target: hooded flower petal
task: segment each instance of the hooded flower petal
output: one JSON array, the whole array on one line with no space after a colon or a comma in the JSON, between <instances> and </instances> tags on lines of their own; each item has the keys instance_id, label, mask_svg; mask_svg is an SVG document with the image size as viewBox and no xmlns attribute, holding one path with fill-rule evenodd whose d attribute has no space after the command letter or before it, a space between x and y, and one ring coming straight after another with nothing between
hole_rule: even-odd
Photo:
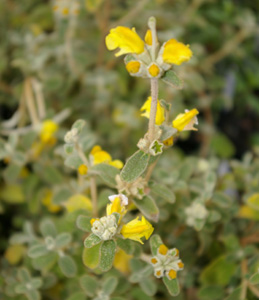
<instances>
[{"instance_id":1,"label":"hooded flower petal","mask_svg":"<svg viewBox=\"0 0 259 300\"><path fill-rule=\"evenodd\" d=\"M193 126L194 124L198 124L198 121L196 115L200 114L199 113L197 109L193 109L190 111L186 110L184 114L179 114L172 123L173 127L177 129L178 131L189 130L198 130L194 127Z\"/></svg>"},{"instance_id":2,"label":"hooded flower petal","mask_svg":"<svg viewBox=\"0 0 259 300\"><path fill-rule=\"evenodd\" d=\"M156 121L156 125L161 125L164 121L165 120L164 113L164 108L161 106L159 100L157 103ZM148 97L148 98L141 108L140 111L146 111L140 115L146 117L149 119L150 115L151 105L152 98L150 97Z\"/></svg>"},{"instance_id":3,"label":"hooded flower petal","mask_svg":"<svg viewBox=\"0 0 259 300\"><path fill-rule=\"evenodd\" d=\"M120 47L120 51L115 54L115 56L118 56L129 53L134 53L139 54L143 52L144 50L144 41L139 37L134 28L131 29L126 27L120 26L117 27L112 29L111 29L109 34L106 37L106 45L109 50L113 50Z\"/></svg>"},{"instance_id":4,"label":"hooded flower petal","mask_svg":"<svg viewBox=\"0 0 259 300\"><path fill-rule=\"evenodd\" d=\"M189 48L189 45L185 45L181 43L174 39L171 39L165 43L163 47L164 47L163 54L162 53L163 61L166 63L171 64L180 65L184 62L188 61L192 56L192 52Z\"/></svg>"},{"instance_id":5,"label":"hooded flower petal","mask_svg":"<svg viewBox=\"0 0 259 300\"><path fill-rule=\"evenodd\" d=\"M121 233L126 239L131 239L140 242L142 245L143 243L141 239L143 237L145 237L147 241L148 240L152 233L154 229L150 223L146 220L144 216L143 215L141 220L139 220L139 217L122 226Z\"/></svg>"},{"instance_id":6,"label":"hooded flower petal","mask_svg":"<svg viewBox=\"0 0 259 300\"><path fill-rule=\"evenodd\" d=\"M50 120L45 120L42 124L41 132L40 133L40 137L41 141L45 144L51 144L55 143L55 134L58 129L58 126L54 121Z\"/></svg>"}]
</instances>

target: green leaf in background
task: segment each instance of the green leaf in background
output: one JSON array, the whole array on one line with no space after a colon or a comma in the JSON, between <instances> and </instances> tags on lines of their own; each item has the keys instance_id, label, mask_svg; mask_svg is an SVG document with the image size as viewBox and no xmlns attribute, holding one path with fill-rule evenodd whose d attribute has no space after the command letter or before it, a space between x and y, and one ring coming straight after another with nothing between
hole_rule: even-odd
<instances>
[{"instance_id":1,"label":"green leaf in background","mask_svg":"<svg viewBox=\"0 0 259 300\"><path fill-rule=\"evenodd\" d=\"M172 204L175 202L175 195L169 188L162 184L161 184L156 183L151 186L151 192L157 196L162 198L169 203Z\"/></svg>"},{"instance_id":2,"label":"green leaf in background","mask_svg":"<svg viewBox=\"0 0 259 300\"><path fill-rule=\"evenodd\" d=\"M237 300L241 299L242 289L242 287L238 287L240 288L235 289L229 296L224 299L225 300Z\"/></svg>"},{"instance_id":3,"label":"green leaf in background","mask_svg":"<svg viewBox=\"0 0 259 300\"><path fill-rule=\"evenodd\" d=\"M135 283L137 283L143 280L143 278L145 278L153 274L153 267L151 265L147 265L144 267L138 268L137 270L133 272L129 278L130 282Z\"/></svg>"},{"instance_id":4,"label":"green leaf in background","mask_svg":"<svg viewBox=\"0 0 259 300\"><path fill-rule=\"evenodd\" d=\"M48 253L48 249L47 249L46 245L36 244L38 245L33 245L33 246L29 248L28 255L28 256L32 258L36 258L47 254Z\"/></svg>"},{"instance_id":5,"label":"green leaf in background","mask_svg":"<svg viewBox=\"0 0 259 300\"><path fill-rule=\"evenodd\" d=\"M35 269L45 271L45 272L51 269L55 264L57 260L58 256L56 252L53 251L43 256L38 257L34 259L33 260L32 262L33 266Z\"/></svg>"},{"instance_id":6,"label":"green leaf in background","mask_svg":"<svg viewBox=\"0 0 259 300\"><path fill-rule=\"evenodd\" d=\"M225 208L229 207L232 203L233 202L231 198L232 197L230 197L224 193L219 191L216 192L215 191L211 199L211 200L220 207Z\"/></svg>"},{"instance_id":7,"label":"green leaf in background","mask_svg":"<svg viewBox=\"0 0 259 300\"><path fill-rule=\"evenodd\" d=\"M178 295L180 291L178 281L177 279L173 279L169 280L165 275L163 278L163 281L170 295L175 296L177 296Z\"/></svg>"},{"instance_id":8,"label":"green leaf in background","mask_svg":"<svg viewBox=\"0 0 259 300\"><path fill-rule=\"evenodd\" d=\"M259 284L259 272L258 272L254 274L249 278L249 282L253 285L255 285Z\"/></svg>"},{"instance_id":9,"label":"green leaf in background","mask_svg":"<svg viewBox=\"0 0 259 300\"><path fill-rule=\"evenodd\" d=\"M83 165L83 162L81 158L76 154L72 154L70 155L66 158L64 162L65 166L69 167L73 169L78 169L78 168L82 163Z\"/></svg>"},{"instance_id":10,"label":"green leaf in background","mask_svg":"<svg viewBox=\"0 0 259 300\"><path fill-rule=\"evenodd\" d=\"M117 238L116 243L117 241L117 246L123 250L125 252L130 255L134 253L134 244L131 240L127 239Z\"/></svg>"},{"instance_id":11,"label":"green leaf in background","mask_svg":"<svg viewBox=\"0 0 259 300\"><path fill-rule=\"evenodd\" d=\"M231 278L236 271L237 265L233 262L229 261L226 256L220 256L209 264L206 268L204 268L201 274L200 279L203 285L215 285L224 286L228 284Z\"/></svg>"},{"instance_id":12,"label":"green leaf in background","mask_svg":"<svg viewBox=\"0 0 259 300\"><path fill-rule=\"evenodd\" d=\"M156 203L151 197L147 196L139 200L140 199L136 199L133 201L134 203L141 212L149 219L155 221L153 222L158 222L159 216L159 210L156 204Z\"/></svg>"},{"instance_id":13,"label":"green leaf in background","mask_svg":"<svg viewBox=\"0 0 259 300\"><path fill-rule=\"evenodd\" d=\"M98 285L96 278L93 277L89 275L83 275L80 279L80 285L87 295L87 296L92 297L97 293Z\"/></svg>"},{"instance_id":14,"label":"green leaf in background","mask_svg":"<svg viewBox=\"0 0 259 300\"><path fill-rule=\"evenodd\" d=\"M102 289L105 294L107 295L111 295L114 291L118 283L118 278L113 276L114 277L109 277L105 279L102 285Z\"/></svg>"},{"instance_id":15,"label":"green leaf in background","mask_svg":"<svg viewBox=\"0 0 259 300\"><path fill-rule=\"evenodd\" d=\"M97 172L97 174L107 185L111 187L115 187L116 185L115 177L119 174L119 169L116 168L108 164L107 164L101 163L103 164L98 164L91 168L91 170Z\"/></svg>"},{"instance_id":16,"label":"green leaf in background","mask_svg":"<svg viewBox=\"0 0 259 300\"><path fill-rule=\"evenodd\" d=\"M65 232L63 233L62 233L57 236L55 241L56 247L61 248L66 246L71 243L72 239L72 235L69 233Z\"/></svg>"},{"instance_id":17,"label":"green leaf in background","mask_svg":"<svg viewBox=\"0 0 259 300\"><path fill-rule=\"evenodd\" d=\"M218 286L204 286L206 287L202 287L199 291L199 299L202 300L220 300L224 298L224 290L222 287Z\"/></svg>"},{"instance_id":18,"label":"green leaf in background","mask_svg":"<svg viewBox=\"0 0 259 300\"><path fill-rule=\"evenodd\" d=\"M141 288L146 294L150 296L154 296L157 291L157 286L154 280L151 280L153 279L143 277L143 278L139 283Z\"/></svg>"},{"instance_id":19,"label":"green leaf in background","mask_svg":"<svg viewBox=\"0 0 259 300\"><path fill-rule=\"evenodd\" d=\"M69 155L73 153L74 149L74 145L70 144L65 144L64 147L64 151L66 155Z\"/></svg>"},{"instance_id":20,"label":"green leaf in background","mask_svg":"<svg viewBox=\"0 0 259 300\"><path fill-rule=\"evenodd\" d=\"M227 136L221 133L218 133L212 137L211 144L211 148L215 153L217 155L222 158L228 158L232 157L235 153L235 148L233 144L227 137Z\"/></svg>"},{"instance_id":21,"label":"green leaf in background","mask_svg":"<svg viewBox=\"0 0 259 300\"><path fill-rule=\"evenodd\" d=\"M63 255L59 257L58 264L63 274L68 277L74 277L76 275L77 271L77 266L74 260L74 259L70 258L72 257L67 255Z\"/></svg>"},{"instance_id":22,"label":"green leaf in background","mask_svg":"<svg viewBox=\"0 0 259 300\"><path fill-rule=\"evenodd\" d=\"M149 155L140 150L136 152L127 160L127 161L120 174L122 179L123 180L127 182L132 182L140 176L141 176L146 169L148 165L149 157Z\"/></svg>"},{"instance_id":23,"label":"green leaf in background","mask_svg":"<svg viewBox=\"0 0 259 300\"><path fill-rule=\"evenodd\" d=\"M41 298L40 293L36 290L27 290L26 295L29 300L40 300Z\"/></svg>"},{"instance_id":24,"label":"green leaf in background","mask_svg":"<svg viewBox=\"0 0 259 300\"><path fill-rule=\"evenodd\" d=\"M19 177L21 170L22 167L12 163L8 165L6 169L5 167L4 173L3 171L4 178L6 182L11 184L16 182L18 177Z\"/></svg>"},{"instance_id":25,"label":"green leaf in background","mask_svg":"<svg viewBox=\"0 0 259 300\"><path fill-rule=\"evenodd\" d=\"M51 237L55 238L57 234L56 228L53 222L49 219L47 219L43 220L40 224L40 230L43 236L46 237L50 236Z\"/></svg>"},{"instance_id":26,"label":"green leaf in background","mask_svg":"<svg viewBox=\"0 0 259 300\"><path fill-rule=\"evenodd\" d=\"M178 89L182 89L183 87L183 82L173 70L168 70L164 75L162 78L163 81L168 84L174 88Z\"/></svg>"},{"instance_id":27,"label":"green leaf in background","mask_svg":"<svg viewBox=\"0 0 259 300\"><path fill-rule=\"evenodd\" d=\"M107 240L109 241L105 241L101 244L100 253L100 262L99 266L102 271L105 272L109 270L112 266L115 254L116 249L116 245L115 241L111 240Z\"/></svg>"},{"instance_id":28,"label":"green leaf in background","mask_svg":"<svg viewBox=\"0 0 259 300\"><path fill-rule=\"evenodd\" d=\"M72 124L72 129L76 128L78 130L78 134L80 133L86 124L86 123L85 121L80 119L80 120L75 121L73 125Z\"/></svg>"},{"instance_id":29,"label":"green leaf in background","mask_svg":"<svg viewBox=\"0 0 259 300\"><path fill-rule=\"evenodd\" d=\"M84 246L87 248L91 248L98 244L102 241L99 237L92 233L93 234L91 234L86 238L84 242Z\"/></svg>"},{"instance_id":30,"label":"green leaf in background","mask_svg":"<svg viewBox=\"0 0 259 300\"><path fill-rule=\"evenodd\" d=\"M0 199L1 199L10 204L15 204L24 203L25 199L25 195L24 194L21 186L20 185L12 184L10 185L5 185L0 191Z\"/></svg>"},{"instance_id":31,"label":"green leaf in background","mask_svg":"<svg viewBox=\"0 0 259 300\"><path fill-rule=\"evenodd\" d=\"M86 297L84 293L82 292L74 292L76 293L72 293L74 294L68 297L70 298L66 298L66 300L86 300Z\"/></svg>"},{"instance_id":32,"label":"green leaf in background","mask_svg":"<svg viewBox=\"0 0 259 300\"><path fill-rule=\"evenodd\" d=\"M52 203L53 201L53 204L59 205L64 202L68 200L73 194L71 190L65 187L63 187L54 192L53 198Z\"/></svg>"},{"instance_id":33,"label":"green leaf in background","mask_svg":"<svg viewBox=\"0 0 259 300\"><path fill-rule=\"evenodd\" d=\"M76 221L76 223L77 227L83 231L87 232L91 232L91 225L90 220L91 222L92 217L81 215L79 215Z\"/></svg>"},{"instance_id":34,"label":"green leaf in background","mask_svg":"<svg viewBox=\"0 0 259 300\"><path fill-rule=\"evenodd\" d=\"M159 235L155 234L151 236L150 241L150 246L152 254L152 255L156 256L157 255L157 251L160 245L163 244L163 243Z\"/></svg>"},{"instance_id":35,"label":"green leaf in background","mask_svg":"<svg viewBox=\"0 0 259 300\"><path fill-rule=\"evenodd\" d=\"M86 266L91 269L94 269L98 267L100 258L100 250L102 243L100 243L91 248L84 248L83 253L83 262L85 265Z\"/></svg>"},{"instance_id":36,"label":"green leaf in background","mask_svg":"<svg viewBox=\"0 0 259 300\"><path fill-rule=\"evenodd\" d=\"M21 268L20 270L19 268L17 275L20 281L25 282L27 282L31 280L31 276L29 272L26 268Z\"/></svg>"}]
</instances>

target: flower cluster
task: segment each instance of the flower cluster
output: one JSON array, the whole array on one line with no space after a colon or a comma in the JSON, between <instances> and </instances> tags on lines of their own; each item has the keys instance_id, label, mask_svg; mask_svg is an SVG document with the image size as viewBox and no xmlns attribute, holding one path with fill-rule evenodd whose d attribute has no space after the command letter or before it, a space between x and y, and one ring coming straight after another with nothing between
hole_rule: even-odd
<instances>
[{"instance_id":1,"label":"flower cluster","mask_svg":"<svg viewBox=\"0 0 259 300\"><path fill-rule=\"evenodd\" d=\"M129 239L140 242L142 245L143 243L142 239L144 236L147 241L152 233L154 229L150 223L146 220L143 215L140 221L138 217L131 221L126 224L121 224L122 219L127 212L126 207L128 204L128 198L122 194L117 195L113 195L108 198L112 202L106 206L106 210L107 216L101 218L93 219L91 221L92 228L91 229L94 234L103 240L109 240L113 238L116 234L121 235L126 239ZM117 213L119 215L119 219L116 218L114 213Z\"/></svg>"},{"instance_id":2,"label":"flower cluster","mask_svg":"<svg viewBox=\"0 0 259 300\"><path fill-rule=\"evenodd\" d=\"M187 108L184 113L178 114L174 120L172 122L172 128L176 129L175 133L176 135L182 131L186 131L190 130L197 131L197 128L194 127L194 125L198 125L198 120L197 116L199 113L197 109L193 109L189 111ZM159 126L162 125L165 121L165 115L166 111L165 109L161 104L162 100L158 100L157 103L157 108L155 124ZM143 113L140 115L149 119L150 118L151 102L151 97L149 97L145 102L141 108L140 111ZM165 146L171 146L173 143L173 136L171 136L171 137L167 139L162 141Z\"/></svg>"},{"instance_id":3,"label":"flower cluster","mask_svg":"<svg viewBox=\"0 0 259 300\"><path fill-rule=\"evenodd\" d=\"M201 203L197 202L193 202L192 205L186 208L185 207L186 221L187 225L192 226L190 227L196 226L197 222L201 222L204 223L209 214L208 211L205 206Z\"/></svg>"},{"instance_id":4,"label":"flower cluster","mask_svg":"<svg viewBox=\"0 0 259 300\"><path fill-rule=\"evenodd\" d=\"M149 30L147 30L145 37L145 41L142 40L136 32L135 28L129 28L121 26L111 29L106 38L106 45L109 50L119 49L121 50L114 55L119 56L124 54L128 54L125 58L126 69L131 74L129 75L147 78L158 78L164 75L165 72L172 68L172 65L180 65L184 62L188 61L192 56L192 52L188 46L174 39L171 39L166 42L159 48L159 44L157 38L155 26L156 26L154 17L149 19Z\"/></svg>"},{"instance_id":5,"label":"flower cluster","mask_svg":"<svg viewBox=\"0 0 259 300\"><path fill-rule=\"evenodd\" d=\"M98 164L105 163L110 165L118 169L120 169L123 167L123 163L119 160L112 160L112 158L110 154L102 149L99 145L95 145L90 152L89 159L90 166L93 166ZM84 164L81 164L78 169L79 174L84 175L86 175L88 171L88 167Z\"/></svg>"},{"instance_id":6,"label":"flower cluster","mask_svg":"<svg viewBox=\"0 0 259 300\"><path fill-rule=\"evenodd\" d=\"M158 249L157 252L156 256L155 256L151 258L151 263L154 268L154 275L158 278L162 278L160 277L166 276L169 280L174 279L177 277L177 271L183 270L184 266L184 265L179 257L179 250L175 248L169 250L164 244L161 244Z\"/></svg>"},{"instance_id":7,"label":"flower cluster","mask_svg":"<svg viewBox=\"0 0 259 300\"><path fill-rule=\"evenodd\" d=\"M56 0L54 1L53 10L58 17L66 18L69 17L73 17L78 15L80 11L80 5L78 1L74 0Z\"/></svg>"}]
</instances>

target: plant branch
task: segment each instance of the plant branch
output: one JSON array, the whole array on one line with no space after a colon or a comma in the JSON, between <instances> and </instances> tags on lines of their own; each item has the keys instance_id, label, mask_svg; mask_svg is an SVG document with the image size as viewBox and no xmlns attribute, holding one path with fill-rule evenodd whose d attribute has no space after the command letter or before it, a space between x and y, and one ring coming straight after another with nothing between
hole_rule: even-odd
<instances>
[{"instance_id":1,"label":"plant branch","mask_svg":"<svg viewBox=\"0 0 259 300\"><path fill-rule=\"evenodd\" d=\"M149 122L148 129L148 137L150 142L152 142L154 138L155 128L155 124L157 108L158 90L158 79L156 78L152 78L151 81L151 99L152 97L151 105Z\"/></svg>"}]
</instances>

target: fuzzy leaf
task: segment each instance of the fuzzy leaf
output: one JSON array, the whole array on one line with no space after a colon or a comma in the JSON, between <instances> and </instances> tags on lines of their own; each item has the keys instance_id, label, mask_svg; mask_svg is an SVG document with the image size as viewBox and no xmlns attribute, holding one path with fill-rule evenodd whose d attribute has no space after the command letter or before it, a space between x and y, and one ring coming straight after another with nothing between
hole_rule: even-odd
<instances>
[{"instance_id":1,"label":"fuzzy leaf","mask_svg":"<svg viewBox=\"0 0 259 300\"><path fill-rule=\"evenodd\" d=\"M112 266L115 254L116 246L116 245L115 241L111 240L107 240L109 241L104 241L101 246L100 253L100 262L99 266L102 271L105 272L109 270Z\"/></svg>"},{"instance_id":2,"label":"fuzzy leaf","mask_svg":"<svg viewBox=\"0 0 259 300\"><path fill-rule=\"evenodd\" d=\"M141 176L146 169L148 165L149 158L150 156L142 151L140 150L136 152L127 160L125 165L120 174L121 175L121 179L127 182L132 182L140 176Z\"/></svg>"},{"instance_id":3,"label":"fuzzy leaf","mask_svg":"<svg viewBox=\"0 0 259 300\"><path fill-rule=\"evenodd\" d=\"M125 252L130 255L133 254L134 250L135 246L134 248L134 243L128 239L117 238L117 243L118 247L122 249Z\"/></svg>"},{"instance_id":4,"label":"fuzzy leaf","mask_svg":"<svg viewBox=\"0 0 259 300\"><path fill-rule=\"evenodd\" d=\"M174 88L181 89L183 88L183 82L173 70L167 70L169 71L165 72L164 77L163 75L162 80Z\"/></svg>"},{"instance_id":5,"label":"fuzzy leaf","mask_svg":"<svg viewBox=\"0 0 259 300\"><path fill-rule=\"evenodd\" d=\"M45 255L37 258L33 260L33 267L38 270L42 270L46 271L51 269L56 262L58 257L57 253L52 251Z\"/></svg>"},{"instance_id":6,"label":"fuzzy leaf","mask_svg":"<svg viewBox=\"0 0 259 300\"><path fill-rule=\"evenodd\" d=\"M252 285L255 285L259 284L259 273L256 273L252 275L249 280Z\"/></svg>"},{"instance_id":7,"label":"fuzzy leaf","mask_svg":"<svg viewBox=\"0 0 259 300\"><path fill-rule=\"evenodd\" d=\"M42 221L40 225L40 230L43 236L45 237L50 236L54 238L56 237L57 233L54 223L50 220L48 219L46 219Z\"/></svg>"},{"instance_id":8,"label":"fuzzy leaf","mask_svg":"<svg viewBox=\"0 0 259 300\"><path fill-rule=\"evenodd\" d=\"M146 293L144 294L146 294L150 296L154 296L157 290L157 286L155 282L149 278L147 278L143 277L139 284L140 284L141 289Z\"/></svg>"},{"instance_id":9,"label":"fuzzy leaf","mask_svg":"<svg viewBox=\"0 0 259 300\"><path fill-rule=\"evenodd\" d=\"M106 278L104 282L103 283L102 287L103 291L106 295L111 295L114 291L118 283L118 279L117 278L112 276L113 277L110 277Z\"/></svg>"},{"instance_id":10,"label":"fuzzy leaf","mask_svg":"<svg viewBox=\"0 0 259 300\"><path fill-rule=\"evenodd\" d=\"M86 266L91 269L96 269L94 268L98 267L100 258L100 248L102 244L103 243L100 243L91 248L84 248L83 253L83 262L85 265Z\"/></svg>"},{"instance_id":11,"label":"fuzzy leaf","mask_svg":"<svg viewBox=\"0 0 259 300\"><path fill-rule=\"evenodd\" d=\"M152 255L156 256L157 255L157 251L160 245L163 244L163 243L159 235L155 234L156 235L152 235L152 237L150 239L150 246L152 254Z\"/></svg>"},{"instance_id":12,"label":"fuzzy leaf","mask_svg":"<svg viewBox=\"0 0 259 300\"><path fill-rule=\"evenodd\" d=\"M92 217L81 215L79 215L76 221L76 223L77 227L83 231L87 232L91 232L91 226L90 221L92 218Z\"/></svg>"},{"instance_id":13,"label":"fuzzy leaf","mask_svg":"<svg viewBox=\"0 0 259 300\"><path fill-rule=\"evenodd\" d=\"M173 279L169 280L165 275L163 278L163 281L170 295L175 296L177 296L179 293L180 292L179 287L178 281L177 279Z\"/></svg>"},{"instance_id":14,"label":"fuzzy leaf","mask_svg":"<svg viewBox=\"0 0 259 300\"><path fill-rule=\"evenodd\" d=\"M62 257L61 255L58 261L58 264L63 274L68 277L74 277L76 275L77 271L77 266L75 262L71 257L67 255L63 255Z\"/></svg>"},{"instance_id":15,"label":"fuzzy leaf","mask_svg":"<svg viewBox=\"0 0 259 300\"><path fill-rule=\"evenodd\" d=\"M64 162L65 166L69 167L73 169L78 169L78 168L82 163L83 165L83 162L80 157L76 154L72 154L70 155L66 158Z\"/></svg>"},{"instance_id":16,"label":"fuzzy leaf","mask_svg":"<svg viewBox=\"0 0 259 300\"><path fill-rule=\"evenodd\" d=\"M119 169L116 168L108 164L102 163L100 164L98 164L91 168L91 170L95 171L100 178L109 186L111 187L115 187L116 185L116 183L115 178L118 173L119 175Z\"/></svg>"},{"instance_id":17,"label":"fuzzy leaf","mask_svg":"<svg viewBox=\"0 0 259 300\"><path fill-rule=\"evenodd\" d=\"M72 129L76 128L78 131L78 133L80 133L84 127L86 123L84 120L78 119L80 120L75 121L73 125L72 124Z\"/></svg>"},{"instance_id":18,"label":"fuzzy leaf","mask_svg":"<svg viewBox=\"0 0 259 300\"><path fill-rule=\"evenodd\" d=\"M32 248L31 246L28 252L28 256L32 258L36 258L44 255L48 253L48 251L46 247L46 245L38 244L37 245L33 245Z\"/></svg>"},{"instance_id":19,"label":"fuzzy leaf","mask_svg":"<svg viewBox=\"0 0 259 300\"><path fill-rule=\"evenodd\" d=\"M134 200L134 203L138 208L147 218L156 222L158 221L159 217L159 210L155 202L151 197L147 196L142 199L141 200L137 199Z\"/></svg>"},{"instance_id":20,"label":"fuzzy leaf","mask_svg":"<svg viewBox=\"0 0 259 300\"><path fill-rule=\"evenodd\" d=\"M87 248L91 248L98 244L102 241L99 237L92 233L93 234L91 234L86 238L84 242L84 246Z\"/></svg>"},{"instance_id":21,"label":"fuzzy leaf","mask_svg":"<svg viewBox=\"0 0 259 300\"><path fill-rule=\"evenodd\" d=\"M80 285L87 295L87 296L92 297L96 294L98 288L98 284L96 278L93 277L88 275L83 275L80 279Z\"/></svg>"},{"instance_id":22,"label":"fuzzy leaf","mask_svg":"<svg viewBox=\"0 0 259 300\"><path fill-rule=\"evenodd\" d=\"M55 242L56 242L56 246L59 248L61 248L67 246L70 242L71 244L72 236L70 233L65 232L60 234L59 234L56 239Z\"/></svg>"},{"instance_id":23,"label":"fuzzy leaf","mask_svg":"<svg viewBox=\"0 0 259 300\"><path fill-rule=\"evenodd\" d=\"M153 184L151 188L152 193L153 193L158 196L162 198L167 201L167 202L172 204L173 203L175 202L175 194L168 188L162 184Z\"/></svg>"}]
</instances>

